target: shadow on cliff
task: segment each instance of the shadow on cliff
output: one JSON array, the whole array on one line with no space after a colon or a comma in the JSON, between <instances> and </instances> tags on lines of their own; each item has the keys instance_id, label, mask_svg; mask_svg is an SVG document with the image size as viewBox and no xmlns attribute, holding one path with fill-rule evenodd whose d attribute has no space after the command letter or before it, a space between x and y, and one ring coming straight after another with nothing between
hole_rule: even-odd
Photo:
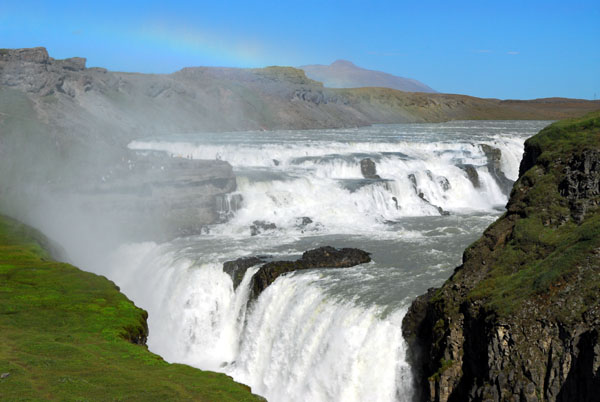
<instances>
[{"instance_id":1,"label":"shadow on cliff","mask_svg":"<svg viewBox=\"0 0 600 402\"><path fill-rule=\"evenodd\" d=\"M582 402L597 402L600 398L600 363L597 359L598 353L599 337L598 330L593 330L582 333L574 346L574 359L572 363L572 367L558 395L556 400L560 402L570 402L576 400Z\"/></svg>"}]
</instances>

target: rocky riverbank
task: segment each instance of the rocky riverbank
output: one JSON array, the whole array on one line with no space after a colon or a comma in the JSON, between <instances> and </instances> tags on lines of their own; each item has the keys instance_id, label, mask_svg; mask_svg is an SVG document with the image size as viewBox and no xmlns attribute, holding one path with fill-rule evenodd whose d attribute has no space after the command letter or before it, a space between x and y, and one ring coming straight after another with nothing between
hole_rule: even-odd
<instances>
[{"instance_id":1,"label":"rocky riverbank","mask_svg":"<svg viewBox=\"0 0 600 402\"><path fill-rule=\"evenodd\" d=\"M440 289L431 289L413 303L403 322L403 333L409 344L418 387L422 401L596 401L600 392L600 179L600 112L579 119L562 121L549 126L527 141L519 179L512 190L506 213L486 230L481 239L465 250L462 264Z\"/></svg>"}]
</instances>

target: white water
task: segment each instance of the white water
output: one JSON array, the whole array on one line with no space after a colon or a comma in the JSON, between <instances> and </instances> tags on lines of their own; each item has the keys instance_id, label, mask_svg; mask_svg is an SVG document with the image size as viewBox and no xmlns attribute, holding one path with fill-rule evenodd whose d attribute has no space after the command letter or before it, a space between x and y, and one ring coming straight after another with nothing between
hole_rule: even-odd
<instances>
[{"instance_id":1,"label":"white water","mask_svg":"<svg viewBox=\"0 0 600 402\"><path fill-rule=\"evenodd\" d=\"M113 279L132 300L149 311L149 348L167 360L228 373L271 401L411 401L411 376L401 332L401 320L411 300L431 286L438 286L460 262L461 251L495 219L507 199L486 167L487 161L480 144L487 144L502 150L501 166L507 178L516 179L524 139L538 131L544 122L459 122L445 124L386 126L349 130L223 134L183 136L135 141L129 147L141 150L164 150L175 156L227 160L235 167L242 203L237 211L222 211L231 217L228 222L209 227L209 234L179 239L165 244L146 243L123 245L95 270ZM254 303L248 303L249 281L255 269L250 269L235 292L230 277L222 271L222 262L246 255L269 254L276 259L297 256L305 250L327 244L339 247L358 247L372 252L373 262L352 268L304 271L278 278ZM366 180L361 177L360 159L371 157L382 180ZM250 226L256 220L274 223L276 228L250 237ZM462 166L471 165L477 170L481 186L476 189ZM453 213L442 217L437 206ZM305 216L312 222L300 224Z\"/></svg>"}]
</instances>

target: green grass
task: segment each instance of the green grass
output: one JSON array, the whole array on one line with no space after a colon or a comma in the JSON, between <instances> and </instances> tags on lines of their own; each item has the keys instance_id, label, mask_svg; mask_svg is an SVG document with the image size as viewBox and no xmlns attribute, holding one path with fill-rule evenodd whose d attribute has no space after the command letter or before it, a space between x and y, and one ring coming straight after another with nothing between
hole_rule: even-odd
<instances>
[{"instance_id":1,"label":"green grass","mask_svg":"<svg viewBox=\"0 0 600 402\"><path fill-rule=\"evenodd\" d=\"M106 278L82 271L71 265L54 261L47 251L45 238L34 230L6 217L0 216L0 373L11 373L8 377L0 380L0 400L69 400L88 401L147 400L251 401L262 399L251 394L248 387L235 382L226 375L198 370L184 365L166 363L162 358L149 352L146 347L130 342L146 335L146 312L136 307Z\"/></svg>"},{"instance_id":2,"label":"green grass","mask_svg":"<svg viewBox=\"0 0 600 402\"><path fill-rule=\"evenodd\" d=\"M535 166L525 173L515 185L508 210L518 211L519 216L505 245L496 250L491 268L486 278L475 286L470 293L470 299L484 299L499 315L509 315L522 306L524 301L534 296L559 300L562 290L577 278L576 302L570 305L569 310L560 313L573 318L586 309L585 300L596 300L600 290L600 273L597 264L591 263L600 247L600 213L597 206L591 205L582 223L578 224L571 219L568 201L559 193L559 184L564 176L564 167L571 155L592 149L600 150L600 113L596 112L579 119L574 119L557 122L544 129L537 135L528 140L528 144L538 148L541 153Z\"/></svg>"},{"instance_id":3,"label":"green grass","mask_svg":"<svg viewBox=\"0 0 600 402\"><path fill-rule=\"evenodd\" d=\"M429 377L429 381L435 381L439 380L440 376L448 369L453 366L455 362L452 360L447 360L443 358L442 358L439 363L439 368L433 375Z\"/></svg>"}]
</instances>

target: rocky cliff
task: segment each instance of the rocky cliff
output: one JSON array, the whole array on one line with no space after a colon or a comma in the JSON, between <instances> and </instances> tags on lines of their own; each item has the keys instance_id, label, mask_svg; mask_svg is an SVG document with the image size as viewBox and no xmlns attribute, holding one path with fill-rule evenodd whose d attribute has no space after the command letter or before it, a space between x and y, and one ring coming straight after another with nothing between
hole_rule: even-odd
<instances>
[{"instance_id":1,"label":"rocky cliff","mask_svg":"<svg viewBox=\"0 0 600 402\"><path fill-rule=\"evenodd\" d=\"M512 191L506 213L486 230L481 239L465 250L462 264L440 289L431 289L413 303L403 322L403 332L410 345L411 357L422 401L597 401L600 391L600 112L577 120L566 120L551 125L527 141L519 178Z\"/></svg>"}]
</instances>

